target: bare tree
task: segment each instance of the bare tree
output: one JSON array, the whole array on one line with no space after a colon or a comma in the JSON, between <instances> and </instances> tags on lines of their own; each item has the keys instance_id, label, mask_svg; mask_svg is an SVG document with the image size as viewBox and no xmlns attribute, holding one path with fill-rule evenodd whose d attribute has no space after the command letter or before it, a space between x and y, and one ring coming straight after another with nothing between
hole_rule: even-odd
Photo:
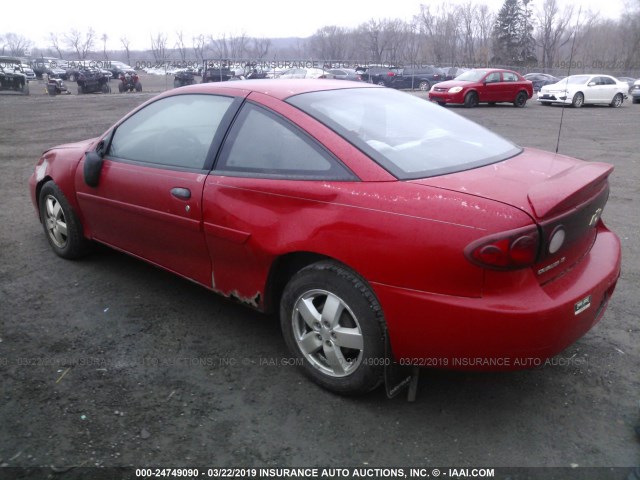
<instances>
[{"instance_id":1,"label":"bare tree","mask_svg":"<svg viewBox=\"0 0 640 480\"><path fill-rule=\"evenodd\" d=\"M65 42L69 48L75 50L76 53L79 60L85 60L95 41L95 31L90 27L84 34L76 29L71 29L65 36Z\"/></svg>"},{"instance_id":2,"label":"bare tree","mask_svg":"<svg viewBox=\"0 0 640 480\"><path fill-rule=\"evenodd\" d=\"M246 57L248 50L248 43L249 39L245 33L240 33L242 34L228 36L225 34L217 38L210 37L211 47L217 59L240 59Z\"/></svg>"},{"instance_id":3,"label":"bare tree","mask_svg":"<svg viewBox=\"0 0 640 480\"><path fill-rule=\"evenodd\" d=\"M477 44L476 52L477 58L473 59L474 64L480 63L486 65L491 57L491 44L492 28L494 23L495 17L486 4L482 4L478 6L476 13L477 35L478 46Z\"/></svg>"},{"instance_id":4,"label":"bare tree","mask_svg":"<svg viewBox=\"0 0 640 480\"><path fill-rule=\"evenodd\" d=\"M127 60L127 65L131 65L130 52L130 40L125 36L120 38L120 42L124 49L126 54Z\"/></svg>"},{"instance_id":5,"label":"bare tree","mask_svg":"<svg viewBox=\"0 0 640 480\"><path fill-rule=\"evenodd\" d=\"M259 60L264 59L267 55L271 46L271 39L262 37L264 38L253 38L252 41L251 55L254 59Z\"/></svg>"},{"instance_id":6,"label":"bare tree","mask_svg":"<svg viewBox=\"0 0 640 480\"><path fill-rule=\"evenodd\" d=\"M565 7L563 12L561 12L556 0L545 0L541 11L538 12L538 36L537 43L541 47L542 57L541 61L543 68L552 68L559 49L568 43L571 39L571 37L569 29L573 19L573 5L569 5Z\"/></svg>"},{"instance_id":7,"label":"bare tree","mask_svg":"<svg viewBox=\"0 0 640 480\"><path fill-rule=\"evenodd\" d=\"M470 1L460 7L460 16L462 23L463 51L464 55L462 60L467 64L475 61L475 46L476 38L478 35L477 12L478 6Z\"/></svg>"},{"instance_id":8,"label":"bare tree","mask_svg":"<svg viewBox=\"0 0 640 480\"><path fill-rule=\"evenodd\" d=\"M192 43L195 56L198 61L202 63L204 60L204 52L206 45L206 40L204 35L201 34L192 38Z\"/></svg>"},{"instance_id":9,"label":"bare tree","mask_svg":"<svg viewBox=\"0 0 640 480\"><path fill-rule=\"evenodd\" d=\"M427 52L429 52L436 64L454 63L457 57L460 31L460 8L453 5L443 4L439 4L436 11L432 12L430 6L426 5L421 5L421 10L418 16L421 30L425 35L428 46Z\"/></svg>"},{"instance_id":10,"label":"bare tree","mask_svg":"<svg viewBox=\"0 0 640 480\"><path fill-rule=\"evenodd\" d=\"M49 41L51 42L51 46L55 51L58 57L59 58L63 58L63 55L60 44L60 40L57 34L50 32L49 35Z\"/></svg>"},{"instance_id":11,"label":"bare tree","mask_svg":"<svg viewBox=\"0 0 640 480\"><path fill-rule=\"evenodd\" d=\"M156 64L160 65L165 63L167 59L167 48L168 38L166 34L162 33L157 33L155 37L152 34L151 39L151 50Z\"/></svg>"},{"instance_id":12,"label":"bare tree","mask_svg":"<svg viewBox=\"0 0 640 480\"><path fill-rule=\"evenodd\" d=\"M108 61L109 60L107 52L107 43L108 37L107 33L103 33L100 38L103 44L103 53L104 59Z\"/></svg>"},{"instance_id":13,"label":"bare tree","mask_svg":"<svg viewBox=\"0 0 640 480\"><path fill-rule=\"evenodd\" d=\"M31 47L32 43L29 39L15 33L8 33L4 35L4 44L3 49L8 48L10 55L15 56L24 56L25 52Z\"/></svg>"},{"instance_id":14,"label":"bare tree","mask_svg":"<svg viewBox=\"0 0 640 480\"><path fill-rule=\"evenodd\" d=\"M177 31L176 34L177 40L176 45L176 49L177 49L180 56L180 58L183 64L186 63L187 53L187 48L184 42L184 36L183 31Z\"/></svg>"},{"instance_id":15,"label":"bare tree","mask_svg":"<svg viewBox=\"0 0 640 480\"><path fill-rule=\"evenodd\" d=\"M404 26L403 22L398 19L390 19L378 20L372 19L358 27L360 34L364 41L371 59L375 63L383 63L381 62L395 63L398 61L400 46L402 42Z\"/></svg>"},{"instance_id":16,"label":"bare tree","mask_svg":"<svg viewBox=\"0 0 640 480\"><path fill-rule=\"evenodd\" d=\"M317 30L310 39L310 47L312 54L323 60L340 60L346 58L347 38L349 35L349 30L343 27L332 25L330 26L325 26Z\"/></svg>"}]
</instances>

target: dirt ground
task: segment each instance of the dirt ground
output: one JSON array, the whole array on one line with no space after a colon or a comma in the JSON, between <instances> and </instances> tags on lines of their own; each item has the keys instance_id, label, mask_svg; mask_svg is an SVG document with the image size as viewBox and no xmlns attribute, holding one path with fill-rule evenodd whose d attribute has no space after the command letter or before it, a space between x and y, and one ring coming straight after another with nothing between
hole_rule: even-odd
<instances>
[{"instance_id":1,"label":"dirt ground","mask_svg":"<svg viewBox=\"0 0 640 480\"><path fill-rule=\"evenodd\" d=\"M604 220L622 238L623 274L603 321L545 368L493 375L422 370L416 403L399 398L388 400L381 389L361 398L344 398L317 388L289 363L277 321L230 302L184 280L105 247L81 261L64 261L51 252L30 201L26 182L40 153L50 146L99 135L126 112L172 84L172 77L142 77L142 94L74 95L48 97L42 84L32 83L30 97L0 94L0 373L0 466L0 479L13 467L44 467L53 478L67 478L58 471L80 466L353 467L370 466L397 467L626 467L616 471L602 470L592 478L625 478L629 468L640 465L640 443L633 430L640 416L640 326L638 208L640 184L638 122L640 107L627 101L621 108L593 107L565 110L560 152L587 160L611 162L616 168ZM538 106L533 100L523 109L506 106L452 109L523 145L554 151L562 108Z\"/></svg>"}]
</instances>

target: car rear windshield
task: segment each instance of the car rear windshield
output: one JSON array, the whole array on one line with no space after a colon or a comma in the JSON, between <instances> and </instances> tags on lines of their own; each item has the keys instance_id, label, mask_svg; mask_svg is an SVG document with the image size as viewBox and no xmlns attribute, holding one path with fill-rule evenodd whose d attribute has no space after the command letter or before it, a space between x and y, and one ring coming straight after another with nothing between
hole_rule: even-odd
<instances>
[{"instance_id":1,"label":"car rear windshield","mask_svg":"<svg viewBox=\"0 0 640 480\"><path fill-rule=\"evenodd\" d=\"M358 148L397 178L405 180L429 177L471 169L504 160L520 153L521 148L467 119L446 109L412 95L385 88L350 88L341 90L319 91L292 96L287 101L320 121Z\"/></svg>"}]
</instances>

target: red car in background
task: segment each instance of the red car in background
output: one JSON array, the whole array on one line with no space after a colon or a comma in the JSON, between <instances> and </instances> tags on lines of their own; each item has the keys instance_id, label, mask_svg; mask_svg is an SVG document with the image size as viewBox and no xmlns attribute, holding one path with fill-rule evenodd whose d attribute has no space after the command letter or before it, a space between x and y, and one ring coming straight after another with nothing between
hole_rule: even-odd
<instances>
[{"instance_id":1,"label":"red car in background","mask_svg":"<svg viewBox=\"0 0 640 480\"><path fill-rule=\"evenodd\" d=\"M136 109L97 138L51 148L41 156L29 181L31 197L50 246L58 256L71 259L86 254L92 241L103 243L187 278L215 292L264 312L278 312L286 345L312 380L333 392L365 393L385 381L385 368L392 359L407 365L457 369L500 370L530 368L574 343L601 319L620 275L621 252L619 238L602 223L612 165L590 163L547 152L521 148L461 116L406 93L362 83L327 80L250 80L187 86L165 92Z\"/></svg>"},{"instance_id":2,"label":"red car in background","mask_svg":"<svg viewBox=\"0 0 640 480\"><path fill-rule=\"evenodd\" d=\"M443 106L447 104L462 104L466 107L474 107L481 103L495 104L502 102L512 103L517 107L524 107L528 99L533 97L533 84L516 72L508 70L496 69L474 69L466 72L452 80L439 83L433 86L429 93L429 99Z\"/></svg>"}]
</instances>

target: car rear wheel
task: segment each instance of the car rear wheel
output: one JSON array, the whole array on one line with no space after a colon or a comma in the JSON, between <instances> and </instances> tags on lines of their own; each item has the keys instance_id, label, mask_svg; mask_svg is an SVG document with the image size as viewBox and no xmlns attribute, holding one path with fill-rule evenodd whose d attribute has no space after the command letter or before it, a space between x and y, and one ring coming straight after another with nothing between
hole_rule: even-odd
<instances>
[{"instance_id":1,"label":"car rear wheel","mask_svg":"<svg viewBox=\"0 0 640 480\"><path fill-rule=\"evenodd\" d=\"M376 297L363 279L345 267L330 261L322 261L304 268L294 275L285 288L281 299L280 318L284 338L291 353L300 360L304 373L322 387L340 394L361 394L373 390L382 382L385 358L384 349L385 330L382 312Z\"/></svg>"},{"instance_id":2,"label":"car rear wheel","mask_svg":"<svg viewBox=\"0 0 640 480\"><path fill-rule=\"evenodd\" d=\"M69 75L68 80L71 82L75 82L76 80L75 73L74 75L73 73Z\"/></svg>"},{"instance_id":3,"label":"car rear wheel","mask_svg":"<svg viewBox=\"0 0 640 480\"><path fill-rule=\"evenodd\" d=\"M419 89L422 91L429 91L431 88L431 86L429 82L427 81L421 81L419 85Z\"/></svg>"},{"instance_id":4,"label":"car rear wheel","mask_svg":"<svg viewBox=\"0 0 640 480\"><path fill-rule=\"evenodd\" d=\"M377 85L382 86L386 86L385 82L382 80L378 80L377 83Z\"/></svg>"},{"instance_id":5,"label":"car rear wheel","mask_svg":"<svg viewBox=\"0 0 640 480\"><path fill-rule=\"evenodd\" d=\"M514 104L515 107L522 108L526 105L528 99L528 95L523 91L519 92L515 99Z\"/></svg>"},{"instance_id":6,"label":"car rear wheel","mask_svg":"<svg viewBox=\"0 0 640 480\"><path fill-rule=\"evenodd\" d=\"M572 100L572 106L575 108L579 108L583 106L584 104L584 96L581 92L577 92L574 96Z\"/></svg>"},{"instance_id":7,"label":"car rear wheel","mask_svg":"<svg viewBox=\"0 0 640 480\"><path fill-rule=\"evenodd\" d=\"M478 98L477 93L472 91L473 92L469 92L465 95L464 102L464 106L468 108L472 108L477 106L478 104Z\"/></svg>"},{"instance_id":8,"label":"car rear wheel","mask_svg":"<svg viewBox=\"0 0 640 480\"><path fill-rule=\"evenodd\" d=\"M69 259L77 258L87 253L89 242L83 235L80 222L63 193L53 181L48 181L41 189L39 199L39 208L41 220L48 242L55 253L61 257Z\"/></svg>"},{"instance_id":9,"label":"car rear wheel","mask_svg":"<svg viewBox=\"0 0 640 480\"><path fill-rule=\"evenodd\" d=\"M622 94L619 93L615 95L610 105L611 107L616 108L620 107L623 103L623 98Z\"/></svg>"}]
</instances>

